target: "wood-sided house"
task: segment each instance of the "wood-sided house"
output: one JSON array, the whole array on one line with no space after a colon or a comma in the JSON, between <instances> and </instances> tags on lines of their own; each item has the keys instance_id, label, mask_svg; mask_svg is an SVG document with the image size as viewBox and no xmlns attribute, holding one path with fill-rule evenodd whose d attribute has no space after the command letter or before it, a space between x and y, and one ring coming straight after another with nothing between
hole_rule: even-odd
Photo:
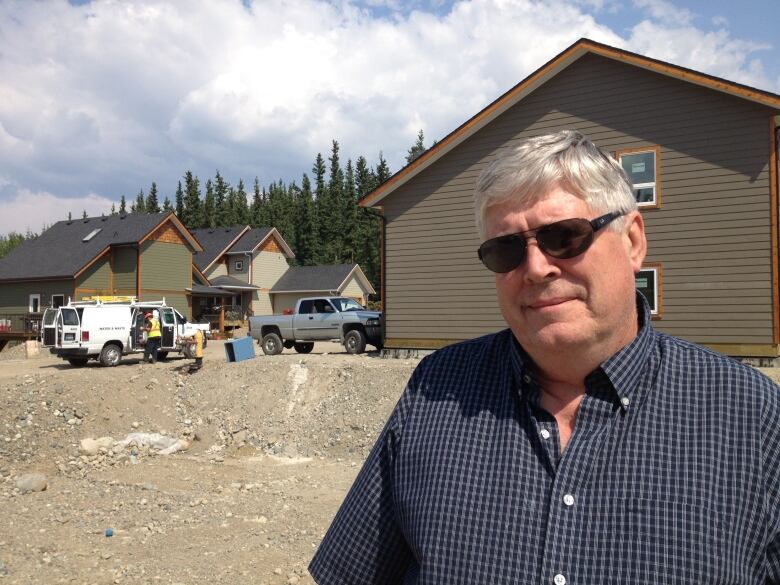
<instances>
[{"instance_id":1,"label":"wood-sided house","mask_svg":"<svg viewBox=\"0 0 780 585\"><path fill-rule=\"evenodd\" d=\"M229 227L195 229L193 233L203 246L203 251L193 257L195 266L205 277L211 287L232 293L232 297L227 301L242 318L248 314L267 315L274 313L269 290L289 268L288 259L294 258L294 252L276 229L269 227L252 228L248 226L233 226ZM208 314L212 306L226 303L225 298L215 298L204 292L196 303L195 315Z\"/></svg>"},{"instance_id":2,"label":"wood-sided house","mask_svg":"<svg viewBox=\"0 0 780 585\"><path fill-rule=\"evenodd\" d=\"M780 303L778 299L778 136L780 96L601 44L583 38L541 67L362 199L361 204L383 210L382 283L387 347L435 348L505 328L496 300L493 275L481 266L476 253L479 242L474 222L473 191L477 176L492 159L521 139L566 129L579 130L616 156L632 180L646 226L649 248L645 266L637 277L637 286L651 302L656 328L735 356L780 356Z\"/></svg>"},{"instance_id":3,"label":"wood-sided house","mask_svg":"<svg viewBox=\"0 0 780 585\"><path fill-rule=\"evenodd\" d=\"M334 265L302 266L290 267L271 289L273 312L278 313L294 309L298 299L313 296L340 296L352 298L362 305L366 306L369 294L375 294L375 290L358 264L353 263Z\"/></svg>"},{"instance_id":4,"label":"wood-sided house","mask_svg":"<svg viewBox=\"0 0 780 585\"><path fill-rule=\"evenodd\" d=\"M27 240L0 261L0 320L7 320L13 329L29 329L45 308L93 296L134 296L141 300L164 300L183 314L188 315L190 299L186 289L191 288L193 275L192 256L203 249L199 243L173 213L153 214L123 214L58 222L33 239Z\"/></svg>"}]
</instances>

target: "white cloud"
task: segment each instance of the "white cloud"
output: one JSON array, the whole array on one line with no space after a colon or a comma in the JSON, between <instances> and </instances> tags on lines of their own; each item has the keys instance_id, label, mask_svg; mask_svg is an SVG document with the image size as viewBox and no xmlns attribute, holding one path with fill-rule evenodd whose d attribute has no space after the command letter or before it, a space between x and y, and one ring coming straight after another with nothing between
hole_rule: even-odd
<instances>
[{"instance_id":1,"label":"white cloud","mask_svg":"<svg viewBox=\"0 0 780 585\"><path fill-rule=\"evenodd\" d=\"M0 217L0 234L5 234L13 231L25 233L28 229L35 233L40 233L42 229L62 220L67 219L69 211L73 218L80 218L85 210L89 216L99 216L110 211L113 202L105 197L92 193L82 197L72 198L63 198L47 192L32 192L26 189L19 189L9 200L3 201Z\"/></svg>"},{"instance_id":2,"label":"white cloud","mask_svg":"<svg viewBox=\"0 0 780 585\"><path fill-rule=\"evenodd\" d=\"M158 0L98 0L75 7L62 0L34 1L0 1L0 174L20 189L77 198L88 192L117 201L122 193L129 199L156 180L162 196L172 197L177 181L188 168L205 180L218 169L231 181L299 180L319 151L327 156L332 138L341 142L343 160L363 153L374 164L380 148L396 171L421 127L428 141L442 137L580 37L587 37L759 87L780 87L780 81L770 83L753 54L762 47L731 38L726 30L710 33L691 26L690 13L662 0L634 0L651 18L634 27L628 40L620 37L589 13L615 9L618 0L461 0L442 10L440 0L405 3L394 0L365 0L361 5L349 2L262 0L246 6L239 0ZM5 189L0 194L3 213L7 207Z\"/></svg>"}]
</instances>

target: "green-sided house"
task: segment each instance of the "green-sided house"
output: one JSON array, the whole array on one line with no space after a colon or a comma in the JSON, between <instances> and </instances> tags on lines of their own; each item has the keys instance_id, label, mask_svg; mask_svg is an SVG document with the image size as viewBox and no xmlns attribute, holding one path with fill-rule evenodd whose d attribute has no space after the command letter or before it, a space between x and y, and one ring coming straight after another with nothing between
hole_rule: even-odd
<instances>
[{"instance_id":1,"label":"green-sided house","mask_svg":"<svg viewBox=\"0 0 780 585\"><path fill-rule=\"evenodd\" d=\"M190 315L191 300L187 289L192 289L194 277L197 282L203 278L193 266L192 255L203 250L201 245L173 213L154 214L123 214L58 222L33 239L26 241L0 261L0 334L33 333L44 308L96 296L133 296L141 300L164 300L183 314Z\"/></svg>"}]
</instances>

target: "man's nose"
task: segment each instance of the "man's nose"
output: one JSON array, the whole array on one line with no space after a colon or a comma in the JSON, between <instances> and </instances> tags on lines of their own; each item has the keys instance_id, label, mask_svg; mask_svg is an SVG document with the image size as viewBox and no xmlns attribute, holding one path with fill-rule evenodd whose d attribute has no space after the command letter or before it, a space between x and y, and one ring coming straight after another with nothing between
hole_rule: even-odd
<instances>
[{"instance_id":1,"label":"man's nose","mask_svg":"<svg viewBox=\"0 0 780 585\"><path fill-rule=\"evenodd\" d=\"M530 282L536 283L543 282L560 274L560 270L557 265L553 263L551 258L540 249L536 240L534 237L530 237L527 242L527 255L525 261L525 279Z\"/></svg>"}]
</instances>

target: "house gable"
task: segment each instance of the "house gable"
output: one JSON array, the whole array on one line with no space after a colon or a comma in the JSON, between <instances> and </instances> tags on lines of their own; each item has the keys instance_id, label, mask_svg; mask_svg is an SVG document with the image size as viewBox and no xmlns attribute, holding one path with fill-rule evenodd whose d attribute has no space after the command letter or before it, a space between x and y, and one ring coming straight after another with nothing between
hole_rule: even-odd
<instances>
[{"instance_id":1,"label":"house gable","mask_svg":"<svg viewBox=\"0 0 780 585\"><path fill-rule=\"evenodd\" d=\"M745 351L756 352L776 344L777 291L773 283L777 269L774 212L776 208L769 123L776 111L766 105L597 54L587 53L450 150L447 156L427 165L381 201L386 219L384 298L388 346L438 347L506 327L496 303L493 276L482 267L475 254L479 241L474 224L473 195L475 180L487 163L522 139L568 128L580 130L605 150L658 149L664 198L659 208L643 210L650 245L647 263L662 266L665 311L655 325L660 329L712 347L739 346Z\"/></svg>"}]
</instances>

